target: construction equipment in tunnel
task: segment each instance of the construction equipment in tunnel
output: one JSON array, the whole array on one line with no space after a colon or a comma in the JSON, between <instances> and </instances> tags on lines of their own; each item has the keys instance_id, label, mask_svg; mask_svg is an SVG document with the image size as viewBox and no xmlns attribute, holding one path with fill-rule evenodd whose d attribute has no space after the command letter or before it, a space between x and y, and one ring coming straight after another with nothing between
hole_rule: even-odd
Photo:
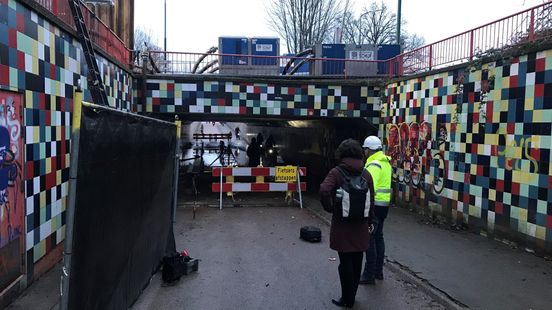
<instances>
[{"instance_id":1,"label":"construction equipment in tunnel","mask_svg":"<svg viewBox=\"0 0 552 310\"><path fill-rule=\"evenodd\" d=\"M304 167L286 166L278 166L276 167L217 167L212 169L212 177L219 177L219 183L212 183L212 193L219 193L219 207L222 211L223 199L222 201L223 193L235 193L240 192L244 193L277 192L286 192L286 200L296 201L293 197L293 193L297 193L299 198L298 202L303 209L302 196L302 191L306 191L307 182L301 182L301 177L306 176L308 170ZM244 177L255 178L255 182L235 182L235 177ZM265 182L265 177L271 177L275 179L275 182Z\"/></svg>"}]
</instances>

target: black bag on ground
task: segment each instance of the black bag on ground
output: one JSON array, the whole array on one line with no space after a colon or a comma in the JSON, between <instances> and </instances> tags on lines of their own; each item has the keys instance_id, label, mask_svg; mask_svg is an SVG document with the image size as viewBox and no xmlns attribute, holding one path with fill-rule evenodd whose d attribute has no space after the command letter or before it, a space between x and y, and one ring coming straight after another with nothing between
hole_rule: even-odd
<instances>
[{"instance_id":1,"label":"black bag on ground","mask_svg":"<svg viewBox=\"0 0 552 310\"><path fill-rule=\"evenodd\" d=\"M369 186L366 179L364 178L362 173L358 175L352 175L339 167L336 167L343 177L344 181L340 188L337 191L337 196L338 206L340 206L340 216L345 219L352 220L360 220L369 218L370 200L370 195Z\"/></svg>"},{"instance_id":2,"label":"black bag on ground","mask_svg":"<svg viewBox=\"0 0 552 310\"><path fill-rule=\"evenodd\" d=\"M300 229L300 238L306 241L311 242L320 242L321 240L321 231L318 227L312 226L305 226Z\"/></svg>"},{"instance_id":3,"label":"black bag on ground","mask_svg":"<svg viewBox=\"0 0 552 310\"><path fill-rule=\"evenodd\" d=\"M184 257L179 254L181 253L176 253L171 255L163 257L162 281L170 283L179 280L184 273L185 273L186 265L184 261Z\"/></svg>"}]
</instances>

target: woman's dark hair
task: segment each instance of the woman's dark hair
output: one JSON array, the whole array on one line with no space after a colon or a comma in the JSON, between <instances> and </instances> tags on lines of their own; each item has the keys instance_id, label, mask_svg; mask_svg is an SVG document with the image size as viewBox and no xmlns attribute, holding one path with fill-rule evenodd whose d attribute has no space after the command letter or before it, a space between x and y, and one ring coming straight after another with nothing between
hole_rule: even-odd
<instances>
[{"instance_id":1,"label":"woman's dark hair","mask_svg":"<svg viewBox=\"0 0 552 310\"><path fill-rule=\"evenodd\" d=\"M336 151L335 157L339 162L345 158L351 158L363 160L364 158L363 151L361 146L359 142L353 139L348 139L341 142Z\"/></svg>"}]
</instances>

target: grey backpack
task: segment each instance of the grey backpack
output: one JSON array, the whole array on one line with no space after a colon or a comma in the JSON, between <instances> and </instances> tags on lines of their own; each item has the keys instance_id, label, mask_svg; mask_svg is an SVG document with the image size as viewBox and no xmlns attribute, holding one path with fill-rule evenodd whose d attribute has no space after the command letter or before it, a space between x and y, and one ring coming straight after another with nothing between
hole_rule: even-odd
<instances>
[{"instance_id":1,"label":"grey backpack","mask_svg":"<svg viewBox=\"0 0 552 310\"><path fill-rule=\"evenodd\" d=\"M369 186L367 180L363 177L362 173L359 175L351 175L346 171L339 167L336 167L343 177L344 181L340 188L337 191L337 196L338 208L340 205L340 214L343 219L356 220L368 219L370 207L370 195Z\"/></svg>"}]
</instances>

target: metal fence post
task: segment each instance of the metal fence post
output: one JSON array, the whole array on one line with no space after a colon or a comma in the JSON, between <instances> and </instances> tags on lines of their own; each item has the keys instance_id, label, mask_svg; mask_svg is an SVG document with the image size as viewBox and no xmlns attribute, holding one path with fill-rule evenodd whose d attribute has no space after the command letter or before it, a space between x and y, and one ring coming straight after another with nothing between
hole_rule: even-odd
<instances>
[{"instance_id":1,"label":"metal fence post","mask_svg":"<svg viewBox=\"0 0 552 310\"><path fill-rule=\"evenodd\" d=\"M62 310L68 309L69 305L69 301L68 296L69 292L71 260L73 240L74 217L76 206L76 191L78 170L79 147L82 109L83 92L79 89L74 93L71 135L71 148L70 152L71 158L69 176L69 188L68 205L66 213L66 217L67 221L66 226L66 238L64 248L63 257L62 278L61 285L60 308Z\"/></svg>"},{"instance_id":2,"label":"metal fence post","mask_svg":"<svg viewBox=\"0 0 552 310\"><path fill-rule=\"evenodd\" d=\"M433 45L430 45L429 48L429 70L433 69L432 68L433 62L432 63L433 53Z\"/></svg>"},{"instance_id":3,"label":"metal fence post","mask_svg":"<svg viewBox=\"0 0 552 310\"><path fill-rule=\"evenodd\" d=\"M530 15L530 21L528 37L529 41L534 41L534 26L535 18L534 9L532 9Z\"/></svg>"},{"instance_id":4,"label":"metal fence post","mask_svg":"<svg viewBox=\"0 0 552 310\"><path fill-rule=\"evenodd\" d=\"M297 167L297 182L299 198L300 206L301 210L303 207L302 195L301 188L300 169L300 167Z\"/></svg>"},{"instance_id":5,"label":"metal fence post","mask_svg":"<svg viewBox=\"0 0 552 310\"><path fill-rule=\"evenodd\" d=\"M473 31L474 30L470 31L470 52L469 50L470 56L470 61L473 60L474 52L474 33Z\"/></svg>"},{"instance_id":6,"label":"metal fence post","mask_svg":"<svg viewBox=\"0 0 552 310\"><path fill-rule=\"evenodd\" d=\"M220 202L219 205L219 209L222 210L223 189L223 168L221 165L220 170L220 194L219 198Z\"/></svg>"}]
</instances>

